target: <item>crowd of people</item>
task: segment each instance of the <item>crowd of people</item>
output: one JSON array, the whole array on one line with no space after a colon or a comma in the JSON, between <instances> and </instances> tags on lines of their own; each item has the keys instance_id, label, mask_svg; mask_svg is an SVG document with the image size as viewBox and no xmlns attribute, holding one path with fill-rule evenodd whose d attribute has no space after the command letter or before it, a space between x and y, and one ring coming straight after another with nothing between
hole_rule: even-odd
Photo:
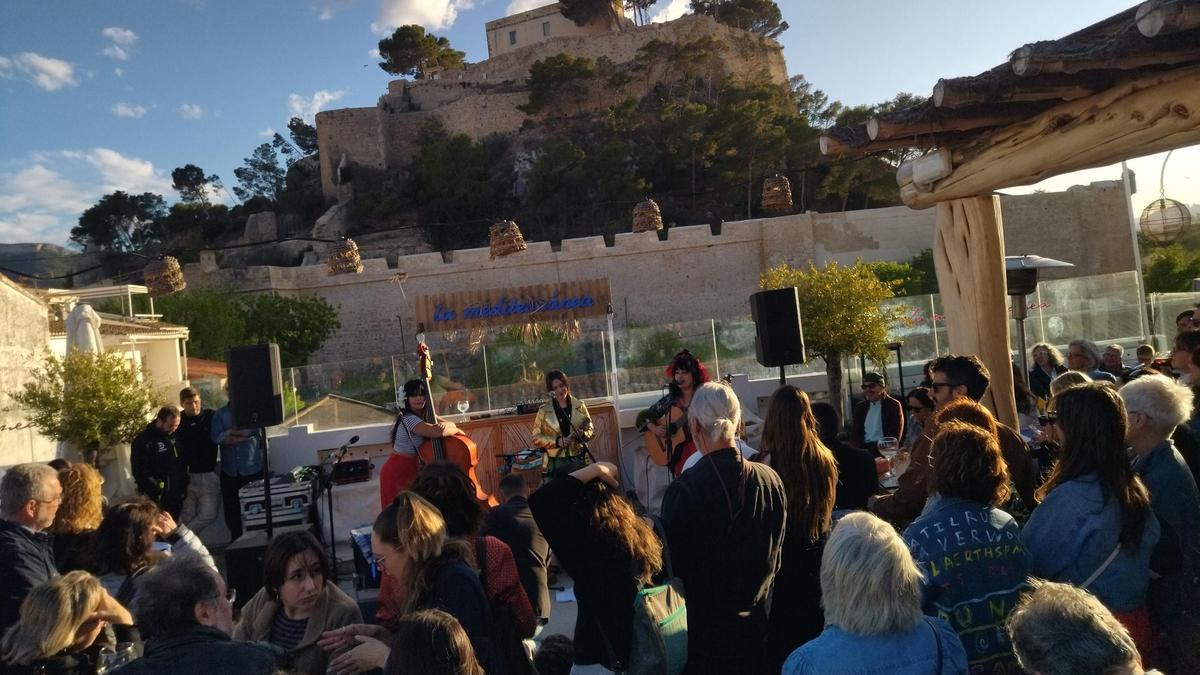
<instances>
[{"instance_id":1,"label":"crowd of people","mask_svg":"<svg viewBox=\"0 0 1200 675\"><path fill-rule=\"evenodd\" d=\"M558 673L1143 673L1200 673L1200 501L1193 373L1200 374L1200 334L1189 321L1167 360L1139 347L1137 364L1125 368L1122 347L1071 341L1065 361L1053 345L1035 345L1032 368L1014 392L1024 417L1011 427L980 404L992 383L989 369L973 355L945 355L927 364L923 385L896 399L878 372L862 377L862 398L844 429L836 408L789 384L773 392L752 449L738 396L685 350L669 364L670 393L638 416L638 426L663 443L669 483L659 503L637 499L615 465L590 457L591 419L561 370L546 374L547 401L535 418L532 437L550 458L539 486L512 472L499 482L499 507L481 501L468 473L453 462L420 460L423 440L460 434L458 426L423 416L429 397L425 382L411 381L391 435L393 454L381 472L381 508L371 528L371 554L382 575L377 613L369 617L335 582L325 548L309 531L276 535L264 555L261 588L235 613L236 596L193 529L214 522L222 494L251 475L260 461L256 432L233 429L228 409L204 410L195 391L183 390L181 411L164 407L132 446L140 497L106 505L98 472L88 464L21 464L0 478L0 673L385 673L547 675ZM573 635L539 636L551 615L550 580L556 572L571 577L578 610ZM669 617L652 614L669 601Z\"/></svg>"}]
</instances>

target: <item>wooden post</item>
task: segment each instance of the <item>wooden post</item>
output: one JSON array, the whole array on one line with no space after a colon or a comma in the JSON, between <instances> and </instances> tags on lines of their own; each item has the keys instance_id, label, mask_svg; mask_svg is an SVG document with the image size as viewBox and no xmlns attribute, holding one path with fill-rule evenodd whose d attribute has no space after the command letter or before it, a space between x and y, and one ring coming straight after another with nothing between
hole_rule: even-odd
<instances>
[{"instance_id":1,"label":"wooden post","mask_svg":"<svg viewBox=\"0 0 1200 675\"><path fill-rule=\"evenodd\" d=\"M934 259L944 314L947 318L950 352L956 354L973 354L979 357L990 371L991 383L982 401L996 416L999 421L1014 428L1018 425L1012 378L1004 258L1003 230L999 197L985 196L958 199L937 203Z\"/></svg>"}]
</instances>

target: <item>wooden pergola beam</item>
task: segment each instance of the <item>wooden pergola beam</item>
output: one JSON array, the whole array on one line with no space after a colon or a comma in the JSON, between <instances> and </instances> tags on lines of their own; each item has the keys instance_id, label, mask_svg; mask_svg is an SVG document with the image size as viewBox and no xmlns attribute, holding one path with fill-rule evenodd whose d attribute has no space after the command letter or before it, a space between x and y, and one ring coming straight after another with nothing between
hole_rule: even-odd
<instances>
[{"instance_id":1,"label":"wooden pergola beam","mask_svg":"<svg viewBox=\"0 0 1200 675\"><path fill-rule=\"evenodd\" d=\"M974 78L939 79L932 92L932 100L935 107L955 109L983 103L1030 102L1052 100L1072 100L1092 95L1096 90L1083 84L1072 84L1056 82L1042 83L1014 83L1004 87L992 89L980 87L971 83Z\"/></svg>"},{"instance_id":2,"label":"wooden pergola beam","mask_svg":"<svg viewBox=\"0 0 1200 675\"><path fill-rule=\"evenodd\" d=\"M1135 20L1138 30L1143 36L1151 38L1192 29L1200 27L1200 4L1192 0L1147 0L1138 7Z\"/></svg>"},{"instance_id":3,"label":"wooden pergola beam","mask_svg":"<svg viewBox=\"0 0 1200 675\"><path fill-rule=\"evenodd\" d=\"M1083 169L1109 165L1125 159L1182 147L1200 142L1200 66L1193 66L1122 83L1097 94L1057 106L1028 120L999 129L983 139L969 157L957 163L950 175L936 182L930 192L910 192L902 196L911 208L927 208L940 202L990 193L1002 188L1032 184L1052 176Z\"/></svg>"},{"instance_id":4,"label":"wooden pergola beam","mask_svg":"<svg viewBox=\"0 0 1200 675\"><path fill-rule=\"evenodd\" d=\"M866 122L866 130L869 138L873 141L884 141L972 130L984 128L1004 126L1023 119L1023 114L998 112L994 114L968 117L951 117L943 120L931 121L899 122L889 120L885 117L873 117Z\"/></svg>"}]
</instances>

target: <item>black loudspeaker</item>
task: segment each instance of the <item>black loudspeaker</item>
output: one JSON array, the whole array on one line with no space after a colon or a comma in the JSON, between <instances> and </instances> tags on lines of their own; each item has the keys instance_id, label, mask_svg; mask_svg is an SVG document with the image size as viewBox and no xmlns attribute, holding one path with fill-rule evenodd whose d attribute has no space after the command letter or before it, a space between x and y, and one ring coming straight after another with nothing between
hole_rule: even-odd
<instances>
[{"instance_id":1,"label":"black loudspeaker","mask_svg":"<svg viewBox=\"0 0 1200 675\"><path fill-rule=\"evenodd\" d=\"M227 352L227 364L229 401L234 427L241 429L253 429L281 424L284 417L280 361L278 346L273 343L236 347Z\"/></svg>"},{"instance_id":2,"label":"black loudspeaker","mask_svg":"<svg viewBox=\"0 0 1200 675\"><path fill-rule=\"evenodd\" d=\"M225 549L226 575L228 586L236 590L237 596L235 605L239 608L252 598L264 584L264 561L269 542L264 530L247 531ZM274 536L293 531L309 531L319 538L314 524L274 528Z\"/></svg>"},{"instance_id":3,"label":"black loudspeaker","mask_svg":"<svg viewBox=\"0 0 1200 675\"><path fill-rule=\"evenodd\" d=\"M755 343L757 359L762 366L775 367L802 363L806 360L801 319L798 304L798 290L794 287L757 292L750 297L752 317L756 325L756 338Z\"/></svg>"}]
</instances>

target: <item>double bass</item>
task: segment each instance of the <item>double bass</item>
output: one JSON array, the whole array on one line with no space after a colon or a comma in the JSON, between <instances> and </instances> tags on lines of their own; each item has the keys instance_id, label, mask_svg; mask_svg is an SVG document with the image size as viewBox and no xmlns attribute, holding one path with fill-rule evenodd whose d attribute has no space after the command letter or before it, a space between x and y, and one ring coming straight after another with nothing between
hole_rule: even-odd
<instances>
[{"instance_id":1,"label":"double bass","mask_svg":"<svg viewBox=\"0 0 1200 675\"><path fill-rule=\"evenodd\" d=\"M487 508L497 506L499 502L494 496L490 495L481 487L475 469L478 463L478 450L472 439L465 434L461 433L450 436L426 439L417 450L418 460L422 466L439 461L449 461L459 466L466 474L475 487L476 499ZM418 336L417 352L419 360L418 371L423 382L427 393L431 394L432 366L428 348L422 336ZM427 399L423 412L424 422L437 426L438 421L431 395Z\"/></svg>"}]
</instances>

